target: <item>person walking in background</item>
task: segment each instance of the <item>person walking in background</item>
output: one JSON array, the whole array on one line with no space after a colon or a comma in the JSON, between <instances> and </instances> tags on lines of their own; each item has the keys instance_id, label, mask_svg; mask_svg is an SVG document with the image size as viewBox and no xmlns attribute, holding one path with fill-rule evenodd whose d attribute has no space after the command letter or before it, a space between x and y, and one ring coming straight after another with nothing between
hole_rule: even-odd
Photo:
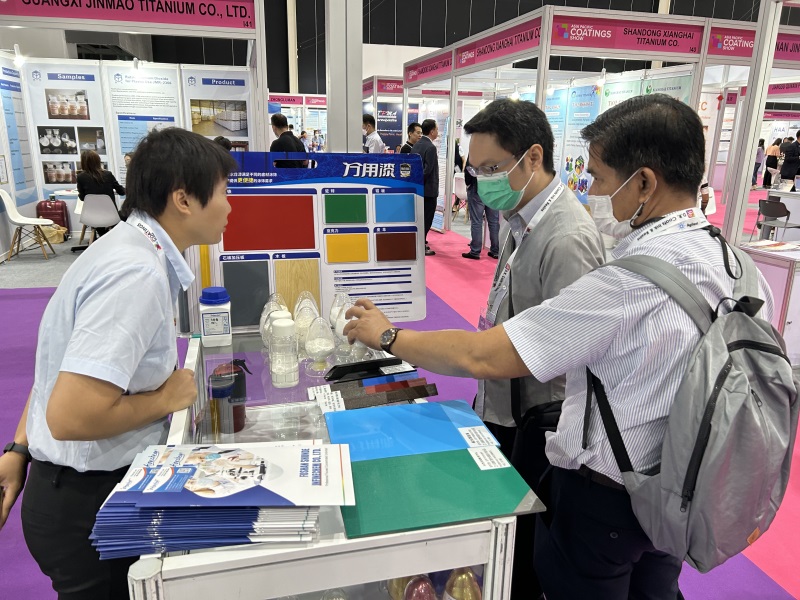
<instances>
[{"instance_id":1,"label":"person walking in background","mask_svg":"<svg viewBox=\"0 0 800 600\"><path fill-rule=\"evenodd\" d=\"M300 140L304 148L307 153L312 151L311 146L311 140L309 140L308 136L306 131L302 131L300 136Z\"/></svg>"},{"instance_id":2,"label":"person walking in background","mask_svg":"<svg viewBox=\"0 0 800 600\"><path fill-rule=\"evenodd\" d=\"M427 235L431 228L436 210L439 191L439 169L437 149L433 142L438 138L438 127L435 119L425 119L421 125L422 136L413 147L411 152L421 156L423 165L424 203L425 256L432 256L436 253L430 247L427 240Z\"/></svg>"},{"instance_id":3,"label":"person walking in background","mask_svg":"<svg viewBox=\"0 0 800 600\"><path fill-rule=\"evenodd\" d=\"M287 152L302 153L306 152L305 147L302 142L291 133L287 118L282 113L276 113L271 116L271 127L276 139L271 143L270 152ZM277 160L275 165L281 168L303 168L308 166L308 161L300 160Z\"/></svg>"},{"instance_id":4,"label":"person walking in background","mask_svg":"<svg viewBox=\"0 0 800 600\"><path fill-rule=\"evenodd\" d=\"M81 171L77 176L77 187L80 201L83 201L88 194L95 194L108 196L116 211L115 192L123 197L126 193L125 188L120 184L112 173L104 169L99 154L92 150L84 150L81 154L81 159L80 163ZM94 234L98 237L104 235L110 228L97 227Z\"/></svg>"},{"instance_id":5,"label":"person walking in background","mask_svg":"<svg viewBox=\"0 0 800 600\"><path fill-rule=\"evenodd\" d=\"M422 137L422 130L420 124L416 122L411 122L407 128L408 138L407 140L400 150L400 153L410 153L414 145Z\"/></svg>"},{"instance_id":6,"label":"person walking in background","mask_svg":"<svg viewBox=\"0 0 800 600\"><path fill-rule=\"evenodd\" d=\"M752 178L751 186L751 190L755 190L757 187L757 181L758 173L761 169L764 162L765 156L765 147L764 149L765 139L759 139L756 154L754 168Z\"/></svg>"},{"instance_id":7,"label":"person walking in background","mask_svg":"<svg viewBox=\"0 0 800 600\"><path fill-rule=\"evenodd\" d=\"M781 179L793 181L800 166L800 145L797 143L800 138L800 131L797 131L797 138L793 142L790 137L780 147L780 151L784 156L784 161L781 167L780 174ZM791 191L795 191L793 185Z\"/></svg>"},{"instance_id":8,"label":"person walking in background","mask_svg":"<svg viewBox=\"0 0 800 600\"><path fill-rule=\"evenodd\" d=\"M364 148L365 152L371 154L381 154L385 152L385 145L380 136L376 130L376 122L374 117L369 114L364 114L362 118L362 133L365 137Z\"/></svg>"},{"instance_id":9,"label":"person walking in background","mask_svg":"<svg viewBox=\"0 0 800 600\"><path fill-rule=\"evenodd\" d=\"M466 157L465 163L468 169L463 172L467 189L467 197L468 209L471 222L471 239L468 252L462 253L463 258L479 260L483 243L483 221L485 215L489 230L490 246L488 257L495 259L499 259L499 211L484 205L478 193L477 186L477 179L469 171L469 157Z\"/></svg>"},{"instance_id":10,"label":"person walking in background","mask_svg":"<svg viewBox=\"0 0 800 600\"><path fill-rule=\"evenodd\" d=\"M766 149L765 156L765 166L763 180L763 189L769 189L772 185L772 174L769 169L778 169L778 161L780 154L780 146L782 141L781 138L776 138L772 145Z\"/></svg>"}]
</instances>

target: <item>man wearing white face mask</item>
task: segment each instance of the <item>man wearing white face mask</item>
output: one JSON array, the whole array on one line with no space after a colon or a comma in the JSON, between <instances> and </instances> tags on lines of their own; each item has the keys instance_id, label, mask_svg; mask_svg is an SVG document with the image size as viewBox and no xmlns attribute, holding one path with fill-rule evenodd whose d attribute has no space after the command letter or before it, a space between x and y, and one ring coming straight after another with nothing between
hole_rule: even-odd
<instances>
[{"instance_id":1,"label":"man wearing white face mask","mask_svg":"<svg viewBox=\"0 0 800 600\"><path fill-rule=\"evenodd\" d=\"M491 103L463 126L465 133L471 136L468 172L477 178L478 195L487 207L502 210L508 223L500 234L501 250L492 288L478 327L483 330L502 324L512 316L557 295L560 291L603 262L602 242L590 216L574 195L555 175L553 163L554 138L545 114L534 103L505 99ZM480 381L475 409L501 443L501 449L534 489L548 465L544 450L545 432L555 430L564 396L565 377L558 377L546 383L530 376L512 380ZM518 523L512 598L536 598L541 592L532 569L534 517L521 517Z\"/></svg>"},{"instance_id":2,"label":"man wearing white face mask","mask_svg":"<svg viewBox=\"0 0 800 600\"><path fill-rule=\"evenodd\" d=\"M344 330L350 340L385 349L416 366L441 374L497 380L531 375L544 382L567 373L566 396L556 432L547 434L546 455L552 465L538 489L548 510L537 517L534 564L547 600L647 598L653 600L674 600L679 597L678 582L683 557L670 556L655 547L636 518L593 394L587 396L587 368L602 381L634 472L644 473L660 464L668 417L701 333L688 313L659 287L642 276L616 266L604 266L586 274L555 297L514 316L502 325L478 332L397 330L368 299L359 300L346 316L353 319ZM662 259L678 268L720 314L732 309L720 300L733 295L735 278L742 275L727 246L694 205L704 170L704 142L701 119L690 107L661 93L629 99L606 111L581 132L589 147L588 170L594 178L590 192L595 196L612 196L613 219L631 224L634 230L615 247L613 259L643 255ZM758 298L765 302L757 316L770 322L773 311L772 293L762 275L757 272Z\"/></svg>"},{"instance_id":3,"label":"man wearing white face mask","mask_svg":"<svg viewBox=\"0 0 800 600\"><path fill-rule=\"evenodd\" d=\"M376 130L376 122L374 117L369 114L364 114L362 118L362 133L365 137L364 147L366 152L370 154L381 154L385 152L385 145L381 138Z\"/></svg>"}]
</instances>

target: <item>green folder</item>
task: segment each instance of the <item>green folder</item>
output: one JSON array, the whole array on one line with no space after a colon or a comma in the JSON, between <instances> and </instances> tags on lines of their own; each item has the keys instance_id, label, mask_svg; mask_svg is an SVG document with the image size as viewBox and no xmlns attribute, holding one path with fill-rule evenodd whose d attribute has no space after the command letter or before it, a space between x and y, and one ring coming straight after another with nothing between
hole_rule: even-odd
<instances>
[{"instance_id":1,"label":"green folder","mask_svg":"<svg viewBox=\"0 0 800 600\"><path fill-rule=\"evenodd\" d=\"M356 499L356 506L343 506L341 510L348 539L352 538L440 526L462 522L543 511L545 507L512 466L482 470L468 449L353 462L351 465ZM472 450L486 452L503 463L508 464L496 448Z\"/></svg>"}]
</instances>

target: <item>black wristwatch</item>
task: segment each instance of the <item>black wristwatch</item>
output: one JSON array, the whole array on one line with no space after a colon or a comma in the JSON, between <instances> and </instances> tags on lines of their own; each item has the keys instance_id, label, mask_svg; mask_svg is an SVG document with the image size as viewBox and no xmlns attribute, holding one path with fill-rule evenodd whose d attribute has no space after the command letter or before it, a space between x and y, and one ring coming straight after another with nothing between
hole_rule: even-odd
<instances>
[{"instance_id":1,"label":"black wristwatch","mask_svg":"<svg viewBox=\"0 0 800 600\"><path fill-rule=\"evenodd\" d=\"M13 442L6 444L3 450L3 454L10 452L15 452L24 456L29 463L32 459L28 447L22 444L20 444Z\"/></svg>"},{"instance_id":2,"label":"black wristwatch","mask_svg":"<svg viewBox=\"0 0 800 600\"><path fill-rule=\"evenodd\" d=\"M401 328L391 328L384 331L381 335L380 340L380 344L383 351L387 352L391 352L391 348L396 339L398 332L402 330Z\"/></svg>"}]
</instances>

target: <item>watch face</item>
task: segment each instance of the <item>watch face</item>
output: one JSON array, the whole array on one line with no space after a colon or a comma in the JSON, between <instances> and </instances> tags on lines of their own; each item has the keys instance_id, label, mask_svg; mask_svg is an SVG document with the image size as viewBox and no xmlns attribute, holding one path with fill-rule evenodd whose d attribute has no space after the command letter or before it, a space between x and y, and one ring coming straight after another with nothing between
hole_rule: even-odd
<instances>
[{"instance_id":1,"label":"watch face","mask_svg":"<svg viewBox=\"0 0 800 600\"><path fill-rule=\"evenodd\" d=\"M392 343L396 335L396 329L392 328L385 331L381 336L381 345L384 350Z\"/></svg>"}]
</instances>

